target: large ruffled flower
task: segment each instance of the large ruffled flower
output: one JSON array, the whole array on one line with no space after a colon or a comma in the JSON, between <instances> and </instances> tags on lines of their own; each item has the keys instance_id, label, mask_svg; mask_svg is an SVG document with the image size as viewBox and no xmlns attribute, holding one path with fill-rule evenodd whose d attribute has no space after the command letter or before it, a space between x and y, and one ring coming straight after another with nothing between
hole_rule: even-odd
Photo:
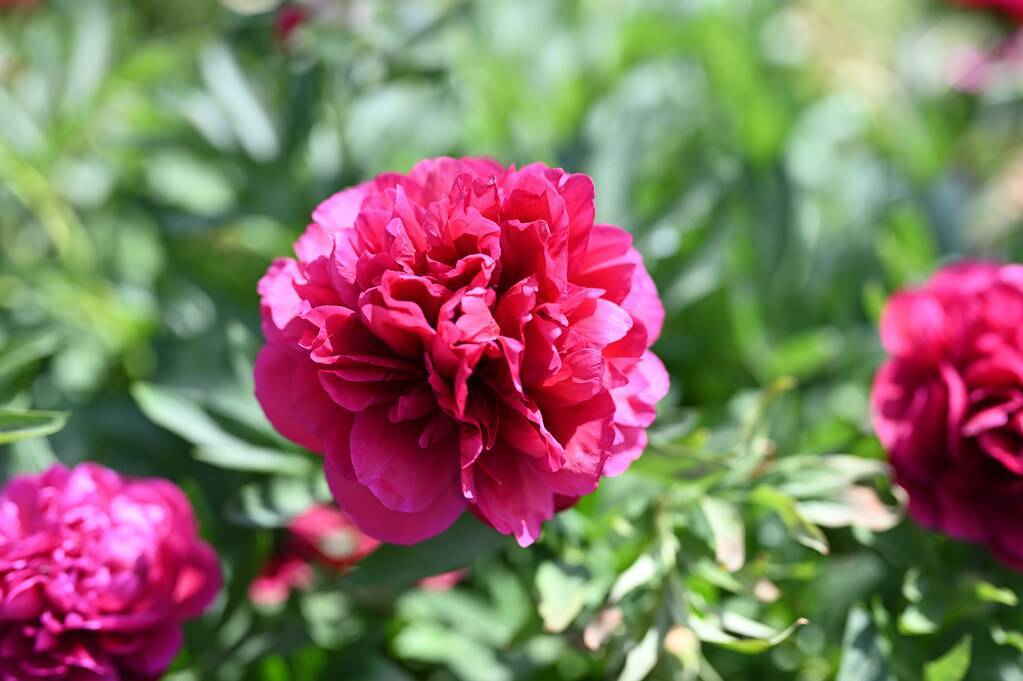
<instances>
[{"instance_id":1,"label":"large ruffled flower","mask_svg":"<svg viewBox=\"0 0 1023 681\"><path fill-rule=\"evenodd\" d=\"M199 616L218 592L221 582L217 559L211 548L198 538L196 524L188 501L177 487L165 480L123 478L115 472L95 464L82 464L72 469L56 466L40 475L15 477L0 492L0 681L142 681L158 679L182 645L182 621Z\"/></svg>"},{"instance_id":2,"label":"large ruffled flower","mask_svg":"<svg viewBox=\"0 0 1023 681\"><path fill-rule=\"evenodd\" d=\"M616 226L594 224L594 187L589 177L535 164L515 171L485 159L439 159L420 162L408 175L388 174L335 195L316 208L312 223L295 245L296 259L277 259L259 285L266 340L256 364L256 394L270 420L283 435L325 456L328 480L335 497L363 531L383 541L411 544L442 532L467 508L498 530L530 545L555 512L595 489L601 476L621 473L643 450L656 403L666 393L669 380L661 362L648 349L660 334L664 313L655 288L628 234Z\"/></svg>"},{"instance_id":3,"label":"large ruffled flower","mask_svg":"<svg viewBox=\"0 0 1023 681\"><path fill-rule=\"evenodd\" d=\"M1023 266L968 262L943 269L923 288L898 293L889 301L882 318L881 339L891 357L876 376L872 398L875 428L890 457L898 483L909 493L909 512L919 523L957 538L986 544L1005 564L1023 570L1023 525L1018 520L1023 514Z\"/></svg>"}]
</instances>

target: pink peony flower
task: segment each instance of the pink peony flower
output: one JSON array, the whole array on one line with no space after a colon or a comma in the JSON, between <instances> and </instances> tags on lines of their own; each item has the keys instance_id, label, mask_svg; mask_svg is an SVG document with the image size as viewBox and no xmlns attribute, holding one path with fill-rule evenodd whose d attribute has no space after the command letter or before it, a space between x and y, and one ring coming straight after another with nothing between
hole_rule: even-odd
<instances>
[{"instance_id":1,"label":"pink peony flower","mask_svg":"<svg viewBox=\"0 0 1023 681\"><path fill-rule=\"evenodd\" d=\"M40 475L15 477L0 491L0 680L5 681L138 681L158 679L182 645L182 622L200 615L216 595L221 585L219 566L211 547L198 538L196 523L185 495L169 481L154 479L129 479L97 464L83 464L70 469L58 465Z\"/></svg>"},{"instance_id":2,"label":"pink peony flower","mask_svg":"<svg viewBox=\"0 0 1023 681\"><path fill-rule=\"evenodd\" d=\"M655 288L626 232L615 226L594 224L594 187L589 177L534 164L515 171L485 159L438 159L420 162L408 175L387 174L331 197L315 210L312 223L295 245L297 259L277 259L259 284L266 342L255 364L256 394L270 420L283 435L325 456L328 481L336 498L363 531L385 542L414 543L440 533L466 509L525 546L537 539L543 522L579 497L594 491L601 476L621 473L643 450L656 403L667 391L668 377L661 362L648 349L660 334L664 313Z\"/></svg>"},{"instance_id":3,"label":"pink peony flower","mask_svg":"<svg viewBox=\"0 0 1023 681\"><path fill-rule=\"evenodd\" d=\"M986 544L999 559L1017 569L1023 569L1023 526L1017 521L1023 510L1023 266L967 262L943 269L922 288L898 293L888 303L881 322L882 343L892 357L881 367L874 384L872 399L875 430L889 453L897 482L909 493L909 514L922 524L959 539Z\"/></svg>"},{"instance_id":4,"label":"pink peony flower","mask_svg":"<svg viewBox=\"0 0 1023 681\"><path fill-rule=\"evenodd\" d=\"M424 578L419 581L419 587L427 591L445 592L452 589L464 580L468 571L463 568Z\"/></svg>"},{"instance_id":5,"label":"pink peony flower","mask_svg":"<svg viewBox=\"0 0 1023 681\"><path fill-rule=\"evenodd\" d=\"M277 12L274 21L274 29L276 38L279 45L283 47L289 44L293 35L296 30L307 22L309 18L307 11L301 5L291 4L289 3L282 6Z\"/></svg>"},{"instance_id":6,"label":"pink peony flower","mask_svg":"<svg viewBox=\"0 0 1023 681\"><path fill-rule=\"evenodd\" d=\"M378 546L378 542L362 533L354 524L349 516L335 507L327 505L317 505L295 517L289 525L287 541L281 550L273 556L267 565L249 587L249 595L251 600L262 605L273 605L286 601L293 589L306 589L313 585L312 565L316 564L334 572L343 572L361 560Z\"/></svg>"}]
</instances>

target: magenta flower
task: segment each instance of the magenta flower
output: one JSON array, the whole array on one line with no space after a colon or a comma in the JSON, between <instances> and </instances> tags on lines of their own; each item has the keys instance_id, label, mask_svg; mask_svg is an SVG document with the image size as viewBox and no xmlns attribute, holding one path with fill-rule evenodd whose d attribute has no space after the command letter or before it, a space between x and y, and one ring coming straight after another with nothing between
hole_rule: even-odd
<instances>
[{"instance_id":1,"label":"magenta flower","mask_svg":"<svg viewBox=\"0 0 1023 681\"><path fill-rule=\"evenodd\" d=\"M909 514L922 524L956 538L986 544L997 557L1012 568L1023 569L1023 527L1018 520L1023 511L1023 266L968 262L943 269L922 288L898 293L889 302L882 317L881 336L885 348L892 356L876 376L872 398L875 429L889 452L897 481L909 494Z\"/></svg>"},{"instance_id":2,"label":"magenta flower","mask_svg":"<svg viewBox=\"0 0 1023 681\"><path fill-rule=\"evenodd\" d=\"M198 538L196 523L187 499L178 488L166 480L126 478L97 464L82 464L72 469L57 465L40 475L15 477L0 492L0 680L5 681L142 681L158 679L182 645L182 622L200 615L219 591L221 580L217 559L210 546Z\"/></svg>"},{"instance_id":3,"label":"magenta flower","mask_svg":"<svg viewBox=\"0 0 1023 681\"><path fill-rule=\"evenodd\" d=\"M963 5L974 8L981 9L988 9L1000 12L1014 19L1023 21L1023 0L957 0Z\"/></svg>"},{"instance_id":4,"label":"magenta flower","mask_svg":"<svg viewBox=\"0 0 1023 681\"><path fill-rule=\"evenodd\" d=\"M515 171L485 159L439 159L420 162L408 175L387 174L331 197L317 208L310 226L294 246L298 259L277 259L259 285L267 343L255 364L256 394L270 420L283 435L325 456L328 480L335 497L363 531L385 542L414 543L440 533L467 508L498 530L530 545L556 511L595 489L601 476L621 473L643 450L656 403L666 393L669 380L662 364L648 349L660 334L664 313L655 288L629 235L618 227L594 224L594 190L591 178L536 164Z\"/></svg>"},{"instance_id":5,"label":"magenta flower","mask_svg":"<svg viewBox=\"0 0 1023 681\"><path fill-rule=\"evenodd\" d=\"M286 601L293 589L304 589L312 586L314 579L312 566L317 565L333 572L344 572L378 547L378 542L362 533L345 513L332 505L316 505L295 517L289 524L286 542L273 556L250 586L249 597L253 602L263 605L274 605Z\"/></svg>"}]
</instances>

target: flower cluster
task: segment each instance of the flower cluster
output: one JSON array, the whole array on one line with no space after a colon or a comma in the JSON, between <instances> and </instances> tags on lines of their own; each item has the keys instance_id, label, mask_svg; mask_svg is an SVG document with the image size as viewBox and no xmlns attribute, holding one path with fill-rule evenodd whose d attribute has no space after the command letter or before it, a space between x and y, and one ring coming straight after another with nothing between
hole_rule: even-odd
<instances>
[{"instance_id":1,"label":"flower cluster","mask_svg":"<svg viewBox=\"0 0 1023 681\"><path fill-rule=\"evenodd\" d=\"M594 224L594 186L589 177L536 164L515 170L484 159L439 159L420 162L409 174L386 174L333 196L316 209L312 223L295 245L296 259L277 259L259 284L266 341L256 363L256 394L270 420L283 435L326 457L326 475L336 499L365 533L393 543L415 543L443 531L467 508L495 528L527 546L539 536L543 522L596 487L601 476L621 473L643 450L656 403L668 391L668 373L649 349L660 333L665 312L629 234L615 226Z\"/></svg>"},{"instance_id":2,"label":"flower cluster","mask_svg":"<svg viewBox=\"0 0 1023 681\"><path fill-rule=\"evenodd\" d=\"M159 678L182 645L182 622L200 615L218 592L221 582L218 562L211 548L199 539L189 502L178 488L163 479L129 479L99 465L83 464L72 469L56 466L40 475L11 478L0 493L0 678L4 681L143 681Z\"/></svg>"},{"instance_id":3,"label":"flower cluster","mask_svg":"<svg viewBox=\"0 0 1023 681\"><path fill-rule=\"evenodd\" d=\"M378 547L379 542L361 532L347 514L332 505L323 504L314 506L297 516L289 523L284 544L273 555L249 588L249 597L255 603L266 606L277 605L287 600L293 590L309 589L314 583L314 568L319 568L330 574L342 574L358 563ZM464 575L463 569L423 578L418 585L426 590L447 590L459 582Z\"/></svg>"},{"instance_id":4,"label":"flower cluster","mask_svg":"<svg viewBox=\"0 0 1023 681\"><path fill-rule=\"evenodd\" d=\"M968 262L944 269L920 289L901 292L890 300L884 312L881 329L883 345L891 356L876 376L872 398L875 429L889 453L897 481L909 494L909 513L922 524L961 539L986 544L997 557L1012 567L1023 570L1023 528L1017 520L1023 511L1023 266Z\"/></svg>"}]
</instances>

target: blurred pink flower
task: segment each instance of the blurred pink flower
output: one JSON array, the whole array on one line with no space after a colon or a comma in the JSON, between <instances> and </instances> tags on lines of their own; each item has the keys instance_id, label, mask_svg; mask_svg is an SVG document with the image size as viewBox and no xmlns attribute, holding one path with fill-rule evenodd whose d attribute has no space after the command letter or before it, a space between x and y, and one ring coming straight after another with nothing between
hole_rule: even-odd
<instances>
[{"instance_id":1,"label":"blurred pink flower","mask_svg":"<svg viewBox=\"0 0 1023 681\"><path fill-rule=\"evenodd\" d=\"M138 681L158 679L182 645L182 622L199 616L216 596L222 581L216 556L209 545L199 539L190 504L180 490L168 481L157 479L131 479L96 464L82 464L71 469L55 466L41 475L14 477L0 491L0 679L7 681Z\"/></svg>"},{"instance_id":2,"label":"blurred pink flower","mask_svg":"<svg viewBox=\"0 0 1023 681\"><path fill-rule=\"evenodd\" d=\"M275 34L279 45L286 46L290 41L294 32L301 26L307 22L309 18L308 12L303 6L291 3L287 3L278 9L274 21Z\"/></svg>"},{"instance_id":3,"label":"blurred pink flower","mask_svg":"<svg viewBox=\"0 0 1023 681\"><path fill-rule=\"evenodd\" d=\"M1005 564L1023 570L1023 528L1018 519L1023 513L1023 266L986 263L965 263L945 268L921 288L900 292L889 301L881 321L881 339L891 358L881 367L874 384L872 400L875 427L880 440L888 450L897 482L909 493L909 514L923 525L956 538L985 544Z\"/></svg>"},{"instance_id":4,"label":"blurred pink flower","mask_svg":"<svg viewBox=\"0 0 1023 681\"><path fill-rule=\"evenodd\" d=\"M643 450L656 403L669 389L664 365L648 349L660 333L665 311L628 233L615 226L594 224L594 187L589 177L536 164L509 170L490 160L442 158L420 162L408 175L389 173L329 198L314 211L313 222L294 246L298 259L277 259L259 285L266 343L255 364L256 394L270 420L283 435L326 457L327 478L336 499L365 533L387 542L412 544L442 532L467 508L495 528L528 546L558 509L595 490L601 476L621 473Z\"/></svg>"},{"instance_id":5,"label":"blurred pink flower","mask_svg":"<svg viewBox=\"0 0 1023 681\"><path fill-rule=\"evenodd\" d=\"M1013 77L1023 70L1023 28L1015 32L998 47L987 51L977 48L970 48L958 54L951 64L951 83L952 87L965 93L977 94L982 92L1003 74Z\"/></svg>"},{"instance_id":6,"label":"blurred pink flower","mask_svg":"<svg viewBox=\"0 0 1023 681\"><path fill-rule=\"evenodd\" d=\"M345 572L375 550L380 543L360 532L346 513L331 505L317 505L296 517L289 525L287 537L282 548L273 555L259 575L249 587L250 600L261 605L276 605L286 601L294 589L309 589L314 583L313 566L338 574ZM465 578L467 569L458 569L422 579L419 584L424 590L447 591Z\"/></svg>"},{"instance_id":7,"label":"blurred pink flower","mask_svg":"<svg viewBox=\"0 0 1023 681\"><path fill-rule=\"evenodd\" d=\"M466 576L468 571L465 569L459 569L424 578L419 581L419 585L422 589L430 591L447 591L453 588L463 580Z\"/></svg>"},{"instance_id":8,"label":"blurred pink flower","mask_svg":"<svg viewBox=\"0 0 1023 681\"><path fill-rule=\"evenodd\" d=\"M362 533L344 512L330 505L318 505L295 517L289 525L286 543L278 553L273 556L267 565L250 586L249 595L254 602L265 605L272 605L285 601L293 588L303 589L310 587L313 581L313 572L311 566L315 564L332 571L341 572L355 564L378 547L378 542Z\"/></svg>"}]
</instances>

